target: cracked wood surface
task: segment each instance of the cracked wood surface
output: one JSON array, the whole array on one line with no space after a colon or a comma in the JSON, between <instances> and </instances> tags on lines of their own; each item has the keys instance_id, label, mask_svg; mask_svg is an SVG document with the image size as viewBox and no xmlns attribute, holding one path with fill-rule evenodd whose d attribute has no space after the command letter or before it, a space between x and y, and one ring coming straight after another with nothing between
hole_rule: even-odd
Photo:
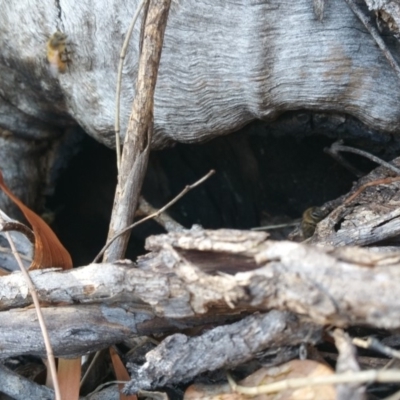
<instances>
[{"instance_id":1,"label":"cracked wood surface","mask_svg":"<svg viewBox=\"0 0 400 400\"><path fill-rule=\"evenodd\" d=\"M326 244L336 246L370 246L375 245L377 250L390 246L395 249L399 246L400 224L399 212L400 198L400 178L393 177L393 173L384 167L378 167L357 182L349 193L329 202L322 206L329 208L333 211L322 221L318 224L314 236L310 239L310 243L322 245ZM358 192L359 188L374 182L379 182L386 179L394 181L386 183L367 187L350 201L345 201ZM400 167L400 158L395 158L391 164Z\"/></svg>"},{"instance_id":2,"label":"cracked wood surface","mask_svg":"<svg viewBox=\"0 0 400 400\"><path fill-rule=\"evenodd\" d=\"M122 262L114 264L95 264L68 271L33 271L31 274L50 324L49 329L55 350L69 341L74 353L120 340L123 335L170 331L178 327L200 325L208 322L223 323L244 313L274 309L308 316L314 323L341 326L360 324L389 329L399 329L399 312L400 252L380 254L357 248L320 248L301 243L268 241L264 233L229 230L208 231L196 228L189 231L153 236L147 242L152 251L139 259L137 265ZM1 300L0 325L8 328L0 330L0 345L3 356L20 352L20 346L15 346L15 339L26 344L26 352L33 351L42 340L31 308L31 300L21 274L17 272L0 278L0 292ZM86 334L90 325L93 332L105 330L107 335ZM85 344L81 346L77 338L82 334ZM14 332L11 345L10 333Z\"/></svg>"}]
</instances>

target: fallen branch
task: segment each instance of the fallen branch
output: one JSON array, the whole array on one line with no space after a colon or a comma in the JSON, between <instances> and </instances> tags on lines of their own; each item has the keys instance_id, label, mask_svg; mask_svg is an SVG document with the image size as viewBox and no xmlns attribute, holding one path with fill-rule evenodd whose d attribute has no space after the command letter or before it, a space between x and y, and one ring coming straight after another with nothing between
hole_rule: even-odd
<instances>
[{"instance_id":1,"label":"fallen branch","mask_svg":"<svg viewBox=\"0 0 400 400\"><path fill-rule=\"evenodd\" d=\"M0 381L1 393L9 396L13 399L18 400L34 399L49 400L54 400L54 391L50 389L45 386L36 384L30 380L27 379L19 375L0 364Z\"/></svg>"},{"instance_id":2,"label":"fallen branch","mask_svg":"<svg viewBox=\"0 0 400 400\"><path fill-rule=\"evenodd\" d=\"M304 343L316 344L321 338L321 328L287 313L274 311L267 314L250 316L231 325L218 327L208 331L200 336L191 338L181 334L171 335L166 339L155 349L147 353L145 365L139 367L131 363L127 365L132 374L132 379L125 389L128 394L136 393L141 389L148 389L188 380L205 371L211 371L221 368L229 368L250 360L255 357L258 352L266 348L281 348L285 346L295 346Z\"/></svg>"},{"instance_id":3,"label":"fallen branch","mask_svg":"<svg viewBox=\"0 0 400 400\"><path fill-rule=\"evenodd\" d=\"M190 231L178 232L150 237L147 242L150 253L140 258L136 269L133 263L95 264L67 271L32 271L31 275L39 295L55 354L62 356L74 356L121 341L124 337L171 331L178 326L182 328L208 324L225 324L243 313L263 312L273 309L306 315L317 324L331 324L344 327L359 324L388 329L400 329L400 253L396 252L381 254L355 248L318 248L300 243L267 241L265 233L246 231L225 230L209 231L197 228ZM1 311L0 316L0 357L19 354L42 354L44 348L33 310L26 308L32 303L27 286L19 272L0 278ZM354 281L358 284L355 292Z\"/></svg>"}]
</instances>

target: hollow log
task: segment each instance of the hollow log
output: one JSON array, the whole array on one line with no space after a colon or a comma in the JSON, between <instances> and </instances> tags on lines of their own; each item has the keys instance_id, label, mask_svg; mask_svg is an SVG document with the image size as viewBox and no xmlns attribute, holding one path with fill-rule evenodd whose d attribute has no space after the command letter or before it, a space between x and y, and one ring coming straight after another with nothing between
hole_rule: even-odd
<instances>
[{"instance_id":1,"label":"hollow log","mask_svg":"<svg viewBox=\"0 0 400 400\"><path fill-rule=\"evenodd\" d=\"M154 147L173 142L199 142L232 132L256 119L272 121L285 111L304 110L353 116L364 123L364 135L396 133L400 124L399 101L399 78L370 34L345 2L325 2L323 15L315 13L312 0L302 0L295 2L280 1L276 3L255 0L181 1L172 2L167 28L155 96L155 124ZM59 2L36 0L5 4L0 15L0 147L1 163L11 187L28 205L34 205L54 178L55 171L67 158L75 129L78 124L94 138L110 147L114 146L114 129L115 91L120 50L131 19L138 5L138 0L127 3L120 1ZM129 46L122 77L121 112L121 136L125 131L133 98L138 59L138 47L141 22L139 17ZM69 62L64 73L55 73L46 56L46 42L57 29L66 33ZM385 39L390 50L396 51L397 40L388 34ZM391 13L395 22L396 11L385 6L385 19ZM23 170L31 177L27 188ZM365 6L362 10L367 17L373 16Z\"/></svg>"}]
</instances>

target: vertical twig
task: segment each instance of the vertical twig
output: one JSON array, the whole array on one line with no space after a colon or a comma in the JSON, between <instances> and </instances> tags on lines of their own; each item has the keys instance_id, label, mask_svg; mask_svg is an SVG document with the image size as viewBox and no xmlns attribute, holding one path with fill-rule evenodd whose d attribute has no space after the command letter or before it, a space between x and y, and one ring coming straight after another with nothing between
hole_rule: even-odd
<instances>
[{"instance_id":1,"label":"vertical twig","mask_svg":"<svg viewBox=\"0 0 400 400\"><path fill-rule=\"evenodd\" d=\"M36 290L32 280L29 274L23 265L21 258L15 246L12 238L9 232L5 232L5 235L10 245L10 247L15 258L27 283L35 308L38 320L42 333L46 350L49 367L51 375L53 380L55 396L55 400L61 400L61 395L59 386L58 381L55 361L53 351L51 345L50 340L41 310L39 300L37 296Z\"/></svg>"},{"instance_id":2,"label":"vertical twig","mask_svg":"<svg viewBox=\"0 0 400 400\"><path fill-rule=\"evenodd\" d=\"M117 76L116 99L115 124L116 151L117 159L117 168L119 172L121 161L121 152L120 135L119 137L120 129L120 96L122 80L122 72L125 58L129 42L136 22L145 2L149 0L141 0L134 15L125 38L123 45L121 50Z\"/></svg>"},{"instance_id":3,"label":"vertical twig","mask_svg":"<svg viewBox=\"0 0 400 400\"><path fill-rule=\"evenodd\" d=\"M144 30L143 47L140 57L135 95L128 127L125 137L118 182L114 202L108 236L110 238L131 223L136 210L142 184L147 167L152 137L153 123L154 94L165 29L171 0L150 0ZM128 232L113 242L105 254L105 260L113 261L122 257L125 252L130 233Z\"/></svg>"}]
</instances>

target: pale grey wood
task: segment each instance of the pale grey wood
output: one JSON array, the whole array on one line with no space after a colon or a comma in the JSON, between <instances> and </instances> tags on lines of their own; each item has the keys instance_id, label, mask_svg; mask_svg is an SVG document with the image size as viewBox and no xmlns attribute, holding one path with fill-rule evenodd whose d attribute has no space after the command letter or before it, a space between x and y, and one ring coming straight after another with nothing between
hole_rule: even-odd
<instances>
[{"instance_id":1,"label":"pale grey wood","mask_svg":"<svg viewBox=\"0 0 400 400\"><path fill-rule=\"evenodd\" d=\"M127 311L120 307L99 306L42 307L42 311L51 342L55 357L72 357L90 353L120 342L125 338L136 334L143 334L142 330L137 328L147 320L152 318L151 314L137 311L136 313ZM2 359L19 355L26 355L31 354L46 357L46 351L34 308L0 312L0 342L1 346L0 357Z\"/></svg>"},{"instance_id":2,"label":"pale grey wood","mask_svg":"<svg viewBox=\"0 0 400 400\"><path fill-rule=\"evenodd\" d=\"M16 400L37 399L46 400L50 400L54 399L54 391L51 389L43 385L39 385L15 373L2 365L0 365L0 392L5 394Z\"/></svg>"},{"instance_id":3,"label":"pale grey wood","mask_svg":"<svg viewBox=\"0 0 400 400\"><path fill-rule=\"evenodd\" d=\"M16 248L21 257L24 266L28 268L31 263L33 255L33 246L32 241L34 241L33 232L26 226L17 221L10 218L3 212L0 209L0 266L3 270L10 271L20 270L18 264L12 252L4 232L8 232L10 234Z\"/></svg>"},{"instance_id":4,"label":"pale grey wood","mask_svg":"<svg viewBox=\"0 0 400 400\"><path fill-rule=\"evenodd\" d=\"M303 343L314 344L320 340L322 331L320 327L285 312L272 311L267 314L250 316L238 322L212 329L196 337L190 337L183 334L175 334L168 337L156 348L146 354L146 363L140 366L129 364L132 379L126 386L126 393L135 393L141 389L149 389L189 380L206 371L212 371L222 368L228 369L252 359L262 350L269 348L281 348L287 345L296 346Z\"/></svg>"},{"instance_id":5,"label":"pale grey wood","mask_svg":"<svg viewBox=\"0 0 400 400\"><path fill-rule=\"evenodd\" d=\"M377 18L377 22L384 27L387 27L389 31L393 32L399 38L400 29L400 2L397 0L365 0L365 2L368 6L369 10L373 10L375 13Z\"/></svg>"},{"instance_id":6,"label":"pale grey wood","mask_svg":"<svg viewBox=\"0 0 400 400\"><path fill-rule=\"evenodd\" d=\"M362 24L343 1L325 1L322 22L315 14L313 0L286 1L230 0L174 0L172 4L155 95L155 122L154 147L173 142L199 142L234 131L256 119L272 121L283 112L290 110L305 110L339 116L352 115L365 123L365 134L398 133L400 125L400 82L380 50ZM76 0L22 0L14 3L2 0L0 18L0 128L13 136L7 141L0 138L0 161L10 186L29 206L39 209L43 206L45 191L54 176L54 162L65 161L65 152L55 150L63 136L74 136L69 127L79 124L90 135L110 147L114 146L114 123L116 74L121 45L139 1L103 0L90 0L83 3ZM121 137L125 134L132 104L138 62L139 20L134 31L123 72L121 107ZM65 74L53 74L46 57L46 41L58 28L68 35L71 62ZM0 193L0 203L7 213L12 208ZM394 55L398 50L398 45L392 41L388 45Z\"/></svg>"},{"instance_id":7,"label":"pale grey wood","mask_svg":"<svg viewBox=\"0 0 400 400\"><path fill-rule=\"evenodd\" d=\"M358 189L369 183L379 182L385 179L398 179L385 167L378 167L355 183L349 193L327 203L323 206L331 213L317 225L315 233L309 241L315 244L327 244L337 246L370 246L376 243L376 247L389 245L396 246L399 250L400 220L400 212L399 208L400 200L399 190L400 186L400 181L396 181L365 187L363 191L358 192ZM392 162L395 166L400 166L400 159L396 158ZM355 193L359 194L351 202L345 202Z\"/></svg>"},{"instance_id":8,"label":"pale grey wood","mask_svg":"<svg viewBox=\"0 0 400 400\"><path fill-rule=\"evenodd\" d=\"M357 351L352 342L351 338L347 333L340 329L335 329L333 332L333 337L335 341L336 348L338 349L339 354L337 359L336 368L336 373L357 372L361 370L357 360ZM355 384L341 384L337 386L337 400L366 400L365 385Z\"/></svg>"},{"instance_id":9,"label":"pale grey wood","mask_svg":"<svg viewBox=\"0 0 400 400\"><path fill-rule=\"evenodd\" d=\"M270 2L250 0L186 1L175 0L172 5L165 41L155 102L155 142L161 144L169 140L196 142L230 132L256 118L272 119L285 110L308 109L352 114L370 126L389 132L397 132L399 128L399 81L374 41L343 1L326 2L323 22L316 19L311 0ZM83 3L74 0L52 1L33 0L16 2L3 2L0 18L0 61L2 98L27 116L54 124L77 121L90 134L110 146L114 145L113 126L117 63L124 36L139 1L125 2L114 0L90 1ZM69 36L72 62L66 73L53 77L49 70L45 50L46 40L58 28ZM134 94L133 84L136 76L140 20L134 31L123 74L122 101L122 135L125 131ZM1 119L1 125L13 130L17 118L10 115L8 121ZM34 135L24 128L20 131Z\"/></svg>"},{"instance_id":10,"label":"pale grey wood","mask_svg":"<svg viewBox=\"0 0 400 400\"><path fill-rule=\"evenodd\" d=\"M363 324L390 329L399 329L399 312L400 252L377 253L355 248L318 248L300 243L263 241L254 246L254 240L246 240L246 231L225 230L201 232L197 230L156 236L151 239L153 252L139 259L139 269L125 264L95 264L64 272L50 271L33 271L31 275L43 304L51 305L86 304L122 307L148 320L147 325L141 327L141 332L156 329L158 319L161 330L165 330L175 323L190 325L195 322L203 324L206 319L223 320L232 315L249 309L263 311L271 309L278 309L308 315L317 323L344 326ZM14 309L13 315L22 316L31 310L19 310L31 304L26 284L18 272L0 279L1 310ZM84 326L88 322L78 313L81 306L77 306L76 314L69 314L67 322L60 324L67 327L73 323ZM66 311L62 307L53 309L54 318L61 318ZM10 316L4 317L4 311L0 315L12 331L14 321ZM249 237L254 239L255 232L248 232ZM233 245L236 233L237 250ZM213 312L208 313L211 304ZM357 290L353 289L357 281Z\"/></svg>"}]
</instances>

